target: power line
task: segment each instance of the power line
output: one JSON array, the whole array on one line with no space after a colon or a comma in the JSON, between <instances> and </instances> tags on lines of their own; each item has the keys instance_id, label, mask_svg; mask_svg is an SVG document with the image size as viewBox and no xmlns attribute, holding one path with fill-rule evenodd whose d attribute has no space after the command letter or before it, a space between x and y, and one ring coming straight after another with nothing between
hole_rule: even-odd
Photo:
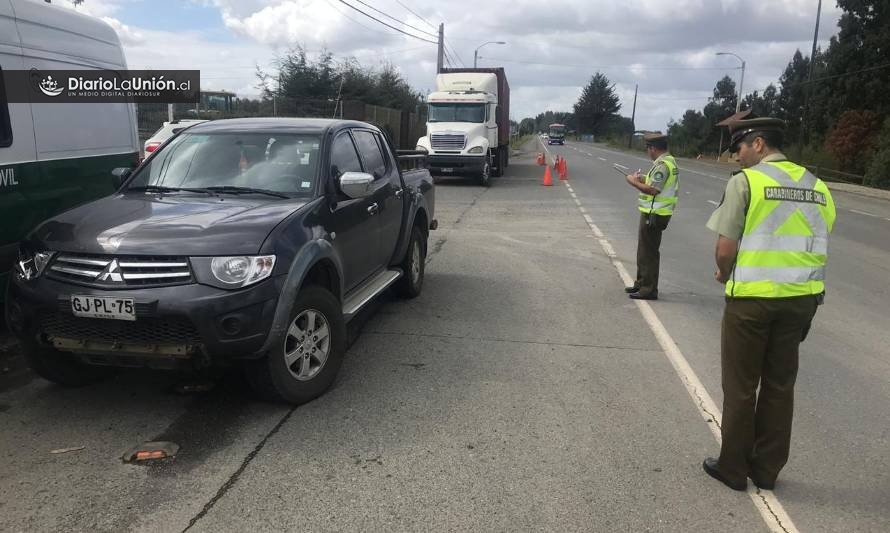
<instances>
[{"instance_id":1,"label":"power line","mask_svg":"<svg viewBox=\"0 0 890 533\"><path fill-rule=\"evenodd\" d=\"M459 55L451 44L449 44L446 38L445 44L449 47L452 54L452 55L456 57L459 62L465 67L467 67L465 63Z\"/></svg>"},{"instance_id":2,"label":"power line","mask_svg":"<svg viewBox=\"0 0 890 533\"><path fill-rule=\"evenodd\" d=\"M397 3L404 8L410 13L419 19L424 22L433 29L437 31L437 27L435 26L426 19L412 10L406 5L399 0L396 0Z\"/></svg>"},{"instance_id":3,"label":"power line","mask_svg":"<svg viewBox=\"0 0 890 533\"><path fill-rule=\"evenodd\" d=\"M432 41L407 32L401 29L391 25L375 17L348 3L344 0L339 0L339 2L345 5L367 17L383 25L399 32L407 36L432 44L439 44L435 41Z\"/></svg>"},{"instance_id":4,"label":"power line","mask_svg":"<svg viewBox=\"0 0 890 533\"><path fill-rule=\"evenodd\" d=\"M544 66L553 67L565 67L595 69L605 70L610 69L645 70L712 70L717 71L738 70L742 67L660 67L656 66L624 65L601 66L548 62L537 62L513 60L491 57L484 57L480 56L479 59L483 59L502 62Z\"/></svg>"},{"instance_id":5,"label":"power line","mask_svg":"<svg viewBox=\"0 0 890 533\"><path fill-rule=\"evenodd\" d=\"M334 4L329 0L325 0L333 9L342 15L347 19L360 26L361 27L373 32L385 35L394 35L394 34L376 29L370 27L365 25L351 17L346 13L342 11Z\"/></svg>"},{"instance_id":6,"label":"power line","mask_svg":"<svg viewBox=\"0 0 890 533\"><path fill-rule=\"evenodd\" d=\"M405 22L390 15L361 0L353 0L380 14L387 18L423 34L427 35L434 38L439 37L435 34L433 34L415 27L406 23Z\"/></svg>"}]
</instances>

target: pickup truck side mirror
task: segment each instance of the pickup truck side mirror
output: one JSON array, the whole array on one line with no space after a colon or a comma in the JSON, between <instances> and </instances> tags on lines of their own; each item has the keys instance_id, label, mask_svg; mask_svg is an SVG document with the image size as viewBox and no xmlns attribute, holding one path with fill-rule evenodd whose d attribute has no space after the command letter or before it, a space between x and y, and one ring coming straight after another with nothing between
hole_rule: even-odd
<instances>
[{"instance_id":1,"label":"pickup truck side mirror","mask_svg":"<svg viewBox=\"0 0 890 533\"><path fill-rule=\"evenodd\" d=\"M353 199L365 198L371 195L373 191L374 178L371 174L360 172L344 172L338 179L339 188L345 195Z\"/></svg>"},{"instance_id":2,"label":"pickup truck side mirror","mask_svg":"<svg viewBox=\"0 0 890 533\"><path fill-rule=\"evenodd\" d=\"M131 174L133 170L132 168L120 167L112 170L112 184L117 190L123 183Z\"/></svg>"}]
</instances>

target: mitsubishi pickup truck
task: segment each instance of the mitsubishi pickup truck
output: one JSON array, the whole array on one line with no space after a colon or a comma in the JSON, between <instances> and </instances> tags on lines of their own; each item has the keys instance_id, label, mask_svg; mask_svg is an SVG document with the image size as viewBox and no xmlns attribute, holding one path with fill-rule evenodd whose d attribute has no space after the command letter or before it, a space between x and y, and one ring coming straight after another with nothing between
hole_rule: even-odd
<instances>
[{"instance_id":1,"label":"mitsubishi pickup truck","mask_svg":"<svg viewBox=\"0 0 890 533\"><path fill-rule=\"evenodd\" d=\"M237 365L243 368L252 387L265 399L301 405L319 396L333 383L346 350L348 322L369 302L391 286L400 297L412 298L421 294L429 231L436 229L434 186L421 151L396 152L379 128L356 121L279 118L215 120L191 126L162 144L136 169L118 168L109 177L116 185L115 193L67 211L41 223L21 242L6 301L7 326L18 338L30 367L45 379L67 386L81 386L107 376L116 367L185 368L201 370Z\"/></svg>"}]
</instances>

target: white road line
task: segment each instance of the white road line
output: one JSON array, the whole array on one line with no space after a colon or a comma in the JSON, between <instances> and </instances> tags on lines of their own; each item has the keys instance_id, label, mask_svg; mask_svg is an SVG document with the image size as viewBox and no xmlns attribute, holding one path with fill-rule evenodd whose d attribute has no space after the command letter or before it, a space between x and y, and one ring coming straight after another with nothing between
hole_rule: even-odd
<instances>
[{"instance_id":1,"label":"white road line","mask_svg":"<svg viewBox=\"0 0 890 533\"><path fill-rule=\"evenodd\" d=\"M598 157L598 159L605 162L606 161L608 160L606 158Z\"/></svg>"},{"instance_id":2,"label":"white road line","mask_svg":"<svg viewBox=\"0 0 890 533\"><path fill-rule=\"evenodd\" d=\"M580 200L579 200L575 202L578 204L580 212L583 214L586 214L587 212L587 211L581 204Z\"/></svg>"},{"instance_id":3,"label":"white road line","mask_svg":"<svg viewBox=\"0 0 890 533\"><path fill-rule=\"evenodd\" d=\"M854 209L849 209L849 211L862 215L877 218L881 218L879 217L881 216L870 213Z\"/></svg>"},{"instance_id":4,"label":"white road line","mask_svg":"<svg viewBox=\"0 0 890 533\"><path fill-rule=\"evenodd\" d=\"M700 175L707 177L718 179L723 181L727 181L730 179L723 177L698 171L687 168L680 165L680 173L688 172ZM629 157L644 161L648 163L651 161L642 157L631 154L609 150L601 148L596 148L599 150L615 154Z\"/></svg>"},{"instance_id":5,"label":"white road line","mask_svg":"<svg viewBox=\"0 0 890 533\"><path fill-rule=\"evenodd\" d=\"M708 203L710 203L716 206L718 206L720 205L719 202L711 200L708 200Z\"/></svg>"},{"instance_id":6,"label":"white road line","mask_svg":"<svg viewBox=\"0 0 890 533\"><path fill-rule=\"evenodd\" d=\"M634 301L685 387L693 402L719 444L721 440L720 421L722 414L714 401L647 300L634 300ZM770 530L777 533L799 533L790 517L772 491L765 491L749 486L748 493L758 511ZM611 260L623 282L627 285L633 284L634 280L616 254L613 247L588 214L583 215L590 226L604 252ZM713 483L712 479L707 481L702 471L701 475L703 482Z\"/></svg>"}]
</instances>

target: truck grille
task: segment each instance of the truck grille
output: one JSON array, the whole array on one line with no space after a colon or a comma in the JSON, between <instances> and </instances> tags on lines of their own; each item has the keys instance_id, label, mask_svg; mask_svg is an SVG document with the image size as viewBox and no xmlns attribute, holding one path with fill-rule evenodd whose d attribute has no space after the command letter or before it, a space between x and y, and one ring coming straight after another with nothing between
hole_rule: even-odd
<instances>
[{"instance_id":1,"label":"truck grille","mask_svg":"<svg viewBox=\"0 0 890 533\"><path fill-rule=\"evenodd\" d=\"M465 148L466 144L466 136L462 134L449 134L435 133L431 135L431 145L433 149L454 149L461 150Z\"/></svg>"},{"instance_id":2,"label":"truck grille","mask_svg":"<svg viewBox=\"0 0 890 533\"><path fill-rule=\"evenodd\" d=\"M59 281L65 281L106 288L114 288L162 286L182 284L193 282L187 257L146 256L122 257L65 253L56 257L48 272L48 276Z\"/></svg>"},{"instance_id":3,"label":"truck grille","mask_svg":"<svg viewBox=\"0 0 890 533\"><path fill-rule=\"evenodd\" d=\"M190 320L183 318L141 318L134 322L80 317L62 313L54 312L44 314L40 321L40 328L47 337L109 343L167 345L195 345L201 343L199 334Z\"/></svg>"}]
</instances>

